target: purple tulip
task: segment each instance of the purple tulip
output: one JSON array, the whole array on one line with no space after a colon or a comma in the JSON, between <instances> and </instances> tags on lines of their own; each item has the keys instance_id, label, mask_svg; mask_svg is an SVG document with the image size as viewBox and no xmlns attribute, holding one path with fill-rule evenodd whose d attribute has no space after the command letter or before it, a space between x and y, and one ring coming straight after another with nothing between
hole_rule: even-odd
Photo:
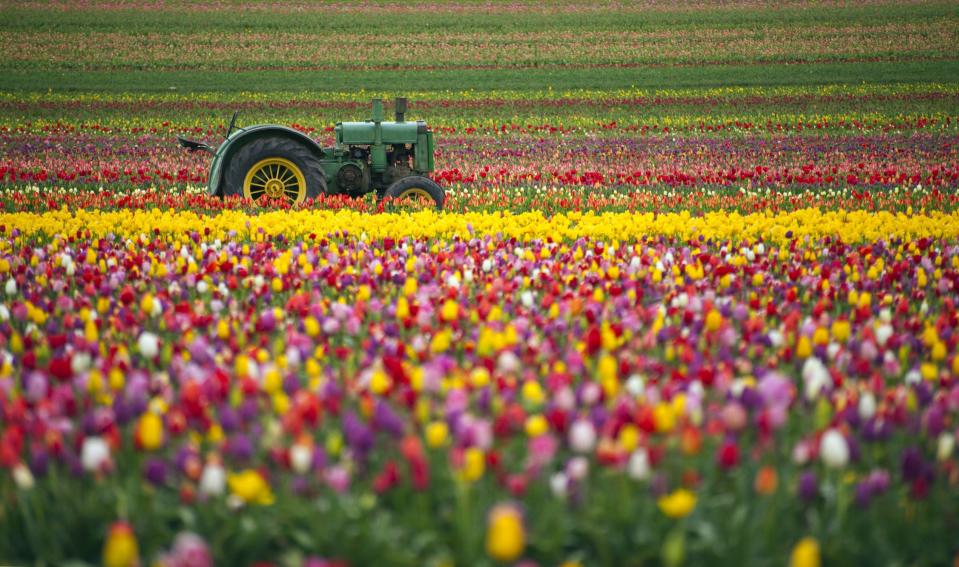
<instances>
[{"instance_id":1,"label":"purple tulip","mask_svg":"<svg viewBox=\"0 0 959 567\"><path fill-rule=\"evenodd\" d=\"M219 407L218 414L219 422L223 430L228 433L231 433L241 428L241 420L238 412L228 404L224 404Z\"/></svg>"},{"instance_id":2,"label":"purple tulip","mask_svg":"<svg viewBox=\"0 0 959 567\"><path fill-rule=\"evenodd\" d=\"M873 494L879 494L886 491L889 487L890 483L890 476L887 471L880 469L873 470L868 476L867 480L869 483Z\"/></svg>"},{"instance_id":3,"label":"purple tulip","mask_svg":"<svg viewBox=\"0 0 959 567\"><path fill-rule=\"evenodd\" d=\"M342 430L347 443L360 459L365 458L366 454L372 449L375 440L372 430L357 417L355 413L351 411L346 411L342 419Z\"/></svg>"},{"instance_id":4,"label":"purple tulip","mask_svg":"<svg viewBox=\"0 0 959 567\"><path fill-rule=\"evenodd\" d=\"M381 400L375 404L373 416L373 423L376 428L383 430L393 436L398 438L402 436L405 430L405 424L403 420L392 408L388 403Z\"/></svg>"},{"instance_id":5,"label":"purple tulip","mask_svg":"<svg viewBox=\"0 0 959 567\"><path fill-rule=\"evenodd\" d=\"M239 462L247 462L253 457L254 451L254 445L246 435L240 433L232 436L228 439L226 451L229 455Z\"/></svg>"},{"instance_id":6,"label":"purple tulip","mask_svg":"<svg viewBox=\"0 0 959 567\"><path fill-rule=\"evenodd\" d=\"M808 471L804 471L799 477L797 489L800 499L804 501L811 501L817 497L819 492L818 485L818 480L814 472Z\"/></svg>"},{"instance_id":7,"label":"purple tulip","mask_svg":"<svg viewBox=\"0 0 959 567\"><path fill-rule=\"evenodd\" d=\"M34 447L31 454L29 467L34 476L41 477L47 473L49 466L49 454L43 447Z\"/></svg>"},{"instance_id":8,"label":"purple tulip","mask_svg":"<svg viewBox=\"0 0 959 567\"><path fill-rule=\"evenodd\" d=\"M155 457L149 459L144 463L143 472L145 478L152 484L157 486L165 484L167 477L167 467L165 462L159 458Z\"/></svg>"},{"instance_id":9,"label":"purple tulip","mask_svg":"<svg viewBox=\"0 0 959 567\"><path fill-rule=\"evenodd\" d=\"M873 495L873 490L872 486L866 479L856 484L855 497L855 501L858 506L862 508L867 508Z\"/></svg>"},{"instance_id":10,"label":"purple tulip","mask_svg":"<svg viewBox=\"0 0 959 567\"><path fill-rule=\"evenodd\" d=\"M919 449L915 447L908 447L903 452L901 458L901 473L905 481L912 481L920 477L923 471L923 460Z\"/></svg>"}]
</instances>

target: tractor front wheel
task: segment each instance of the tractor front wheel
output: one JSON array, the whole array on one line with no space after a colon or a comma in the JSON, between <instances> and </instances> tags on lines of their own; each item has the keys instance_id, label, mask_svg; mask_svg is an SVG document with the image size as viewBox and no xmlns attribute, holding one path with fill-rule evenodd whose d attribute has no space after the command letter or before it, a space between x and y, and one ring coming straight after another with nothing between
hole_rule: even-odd
<instances>
[{"instance_id":1,"label":"tractor front wheel","mask_svg":"<svg viewBox=\"0 0 959 567\"><path fill-rule=\"evenodd\" d=\"M423 176L414 175L405 177L397 181L388 187L383 198L390 198L395 201L400 201L413 200L421 198L429 198L435 203L437 210L441 210L445 200L445 192L443 188L433 180Z\"/></svg>"},{"instance_id":2,"label":"tractor front wheel","mask_svg":"<svg viewBox=\"0 0 959 567\"><path fill-rule=\"evenodd\" d=\"M298 204L309 198L315 198L327 192L327 183L320 161L308 148L290 139L279 137L267 137L255 140L243 147L234 155L227 168L224 191L224 196L238 195L258 201L265 196L269 199L285 199L292 204Z\"/></svg>"}]
</instances>

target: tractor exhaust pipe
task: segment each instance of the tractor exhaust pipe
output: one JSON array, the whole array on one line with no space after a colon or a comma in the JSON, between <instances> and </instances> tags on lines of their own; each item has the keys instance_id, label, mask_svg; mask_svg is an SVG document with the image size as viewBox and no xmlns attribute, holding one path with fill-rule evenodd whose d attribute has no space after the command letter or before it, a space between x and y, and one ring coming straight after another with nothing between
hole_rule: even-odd
<instances>
[{"instance_id":1,"label":"tractor exhaust pipe","mask_svg":"<svg viewBox=\"0 0 959 567\"><path fill-rule=\"evenodd\" d=\"M407 98L403 97L397 97L395 100L395 121L398 123L404 122L404 116L407 109Z\"/></svg>"}]
</instances>

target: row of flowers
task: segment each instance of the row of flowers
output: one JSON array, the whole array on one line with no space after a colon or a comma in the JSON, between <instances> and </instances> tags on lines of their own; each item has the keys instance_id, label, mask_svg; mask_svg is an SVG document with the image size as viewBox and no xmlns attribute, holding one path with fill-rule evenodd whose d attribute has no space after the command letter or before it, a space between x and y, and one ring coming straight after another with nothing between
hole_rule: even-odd
<instances>
[{"instance_id":1,"label":"row of flowers","mask_svg":"<svg viewBox=\"0 0 959 567\"><path fill-rule=\"evenodd\" d=\"M704 108L682 104L679 108L645 109L642 99L619 102L616 109L588 104L585 109L564 101L553 101L561 106L542 113L531 109L521 115L512 112L504 116L483 108L465 110L459 106L415 114L420 119L428 119L434 132L478 136L513 134L565 137L571 135L610 137L627 132L631 137L656 138L665 135L683 133L730 137L795 133L811 135L901 132L914 130L955 133L959 119L953 110L930 104L928 109L909 109L880 105L876 108L847 111L832 109L827 103L819 102L824 108L817 111L793 110L774 100L775 109L734 107L718 112L711 101L699 102ZM351 103L349 115L335 107L316 113L321 104L302 102L290 107L249 103L209 109L200 117L199 109L181 110L162 106L132 118L126 113L116 117L117 110L104 111L96 107L79 109L80 117L71 119L45 117L23 118L24 111L38 112L32 104L7 104L8 109L18 109L16 118L0 121L0 134L7 136L97 133L127 136L157 134L176 135L181 134L222 137L226 131L231 110L244 110L243 123L280 123L318 137L331 138L335 122L367 119L369 102ZM219 110L223 121L209 123L209 110ZM936 101L943 106L953 103L955 96ZM71 105L57 106L63 112L69 112ZM797 103L805 106L814 101ZM51 112L42 105L43 113Z\"/></svg>"},{"instance_id":2,"label":"row of flowers","mask_svg":"<svg viewBox=\"0 0 959 567\"><path fill-rule=\"evenodd\" d=\"M91 30L80 36L73 29L55 30L30 28L0 31L0 59L5 69L152 69L254 70L353 69L438 69L579 66L620 66L778 62L860 61L881 58L907 59L951 57L955 37L951 28L952 18L941 18L938 23L903 21L866 23L819 23L798 27L793 22L759 28L751 26L704 27L693 30L662 29L525 29L495 30L404 29L401 34L383 34L378 30L356 30L351 48L342 50L342 38L335 34L317 34L311 30L248 30L225 34L221 29L129 31Z\"/></svg>"},{"instance_id":3,"label":"row of flowers","mask_svg":"<svg viewBox=\"0 0 959 567\"><path fill-rule=\"evenodd\" d=\"M547 215L540 211L516 213L504 212L444 213L429 209L412 212L389 212L373 215L348 209L332 210L303 209L248 212L230 209L208 214L185 210L69 210L65 208L41 213L23 212L0 213L0 234L11 236L21 246L38 237L93 238L132 239L162 235L203 241L242 239L265 241L276 237L288 239L307 238L313 240L326 234L353 235L364 240L394 239L399 235L421 238L467 238L498 235L523 241L547 238L555 242L585 238L633 241L655 236L712 241L763 240L779 244L797 240L836 236L847 242L869 242L879 239L913 239L923 237L954 239L959 237L959 212L881 212L805 209L776 213L765 211L743 214L737 212L717 211L694 216L687 211L664 213L569 212Z\"/></svg>"},{"instance_id":4,"label":"row of flowers","mask_svg":"<svg viewBox=\"0 0 959 567\"><path fill-rule=\"evenodd\" d=\"M709 104L713 106L740 100L742 105L758 105L764 102L779 103L825 101L846 101L852 104L888 100L920 101L930 98L953 98L959 95L959 85L943 83L864 83L857 84L769 85L675 88L550 89L483 89L407 91L403 94L409 98L409 108L456 108L485 107L489 110L506 106L513 107L531 104L549 108L592 103L610 106L632 103L648 106L679 104ZM7 91L0 93L0 109L20 104L39 108L55 106L128 110L134 108L152 109L161 106L181 111L193 108L227 108L249 104L280 109L289 106L297 107L310 104L319 109L365 110L369 99L376 98L391 102L396 92L361 88L347 91L324 90L320 101L316 92L272 90L268 91L207 91L191 93L135 91Z\"/></svg>"},{"instance_id":5,"label":"row of flowers","mask_svg":"<svg viewBox=\"0 0 959 567\"><path fill-rule=\"evenodd\" d=\"M512 212L539 211L546 215L588 211L597 213L612 212L674 213L685 212L696 215L712 211L747 213L766 211L776 214L801 209L883 211L909 213L930 211L951 212L957 208L959 197L955 192L920 186L878 190L847 188L825 191L821 189L715 188L619 188L567 185L545 186L534 185L513 187L495 186L480 187L453 183L444 187L446 195L444 210L452 212ZM326 196L295 205L287 201L250 200L237 197L222 198L208 195L206 186L176 186L133 189L39 186L13 186L0 195L0 211L40 212L63 209L134 210L140 209L187 210L202 213L212 213L222 210L241 210L252 214L269 210L310 209L348 209L360 212L383 212L388 210L433 208L434 204L428 201L378 201L373 195L362 198L342 196Z\"/></svg>"},{"instance_id":6,"label":"row of flowers","mask_svg":"<svg viewBox=\"0 0 959 567\"><path fill-rule=\"evenodd\" d=\"M689 136L677 139L661 136L647 138L625 137L585 138L581 136L543 137L531 132L519 132L505 126L499 134L442 135L437 144L435 159L438 169L430 175L443 185L456 184L481 186L488 189L542 184L605 187L760 187L776 189L861 187L884 190L896 186L953 187L959 180L955 135L927 133L816 137L799 135L753 136L723 139L705 136ZM176 144L173 135L145 134L133 136L91 133L61 132L44 134L19 133L0 139L0 184L60 184L129 187L166 186L205 183L211 157L206 153L189 154ZM321 133L318 142L325 147L333 145L332 133ZM221 141L210 133L198 135L215 145Z\"/></svg>"}]
</instances>

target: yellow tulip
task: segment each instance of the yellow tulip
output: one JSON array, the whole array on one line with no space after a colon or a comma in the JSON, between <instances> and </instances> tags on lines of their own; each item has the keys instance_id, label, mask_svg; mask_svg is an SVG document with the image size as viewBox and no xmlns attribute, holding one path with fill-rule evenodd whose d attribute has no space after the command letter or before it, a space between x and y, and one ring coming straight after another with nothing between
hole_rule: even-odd
<instances>
[{"instance_id":1,"label":"yellow tulip","mask_svg":"<svg viewBox=\"0 0 959 567\"><path fill-rule=\"evenodd\" d=\"M104 567L133 567L139 564L139 552L137 540L130 525L126 522L119 521L113 524L110 528L103 549L102 558Z\"/></svg>"},{"instance_id":2,"label":"yellow tulip","mask_svg":"<svg viewBox=\"0 0 959 567\"><path fill-rule=\"evenodd\" d=\"M548 432L549 428L549 424L546 418L543 415L537 414L528 417L525 423L525 428L526 432L529 437L538 437Z\"/></svg>"},{"instance_id":3,"label":"yellow tulip","mask_svg":"<svg viewBox=\"0 0 959 567\"><path fill-rule=\"evenodd\" d=\"M464 479L469 482L474 482L480 479L483 475L485 471L485 456L482 450L476 447L472 447L465 450L463 468L461 472Z\"/></svg>"},{"instance_id":4,"label":"yellow tulip","mask_svg":"<svg viewBox=\"0 0 959 567\"><path fill-rule=\"evenodd\" d=\"M488 521L486 537L486 552L494 560L505 563L514 561L521 556L525 548L526 536L521 515L517 507L511 504L499 504L491 510Z\"/></svg>"},{"instance_id":5,"label":"yellow tulip","mask_svg":"<svg viewBox=\"0 0 959 567\"><path fill-rule=\"evenodd\" d=\"M805 537L796 544L791 553L790 558L789 567L821 567L820 547L818 541L810 537Z\"/></svg>"},{"instance_id":6,"label":"yellow tulip","mask_svg":"<svg viewBox=\"0 0 959 567\"><path fill-rule=\"evenodd\" d=\"M455 301L451 299L447 299L442 308L441 313L441 317L443 321L451 321L455 320L458 316L459 312L459 306Z\"/></svg>"},{"instance_id":7,"label":"yellow tulip","mask_svg":"<svg viewBox=\"0 0 959 567\"><path fill-rule=\"evenodd\" d=\"M671 518L678 519L688 516L694 509L696 505L697 499L694 493L686 489L678 489L667 495L658 499L657 504L662 513Z\"/></svg>"},{"instance_id":8,"label":"yellow tulip","mask_svg":"<svg viewBox=\"0 0 959 567\"><path fill-rule=\"evenodd\" d=\"M722 316L718 310L712 308L707 315L705 321L705 325L708 331L715 331L719 329L721 325L723 320Z\"/></svg>"},{"instance_id":9,"label":"yellow tulip","mask_svg":"<svg viewBox=\"0 0 959 567\"><path fill-rule=\"evenodd\" d=\"M272 504L274 500L273 493L266 479L256 470L248 469L236 474L231 473L228 477L228 485L232 494L236 495L245 502L266 505Z\"/></svg>"},{"instance_id":10,"label":"yellow tulip","mask_svg":"<svg viewBox=\"0 0 959 567\"><path fill-rule=\"evenodd\" d=\"M436 421L427 425L425 429L425 434L427 445L432 448L438 448L444 446L448 439L448 427L446 423L441 421Z\"/></svg>"},{"instance_id":11,"label":"yellow tulip","mask_svg":"<svg viewBox=\"0 0 959 567\"><path fill-rule=\"evenodd\" d=\"M152 451L157 449L163 444L164 438L163 421L156 413L149 411L142 415L137 424L136 436L142 448L148 451Z\"/></svg>"}]
</instances>

